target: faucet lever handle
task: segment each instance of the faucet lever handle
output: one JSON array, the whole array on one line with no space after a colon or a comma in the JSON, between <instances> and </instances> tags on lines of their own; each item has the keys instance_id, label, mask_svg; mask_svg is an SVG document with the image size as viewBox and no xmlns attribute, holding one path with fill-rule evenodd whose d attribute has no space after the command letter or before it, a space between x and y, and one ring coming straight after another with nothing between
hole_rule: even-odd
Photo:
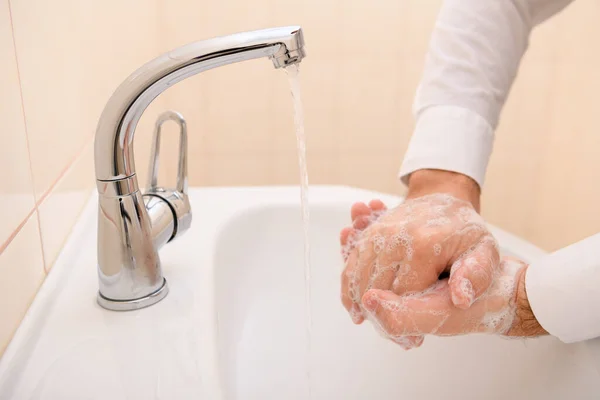
<instances>
[{"instance_id":1,"label":"faucet lever handle","mask_svg":"<svg viewBox=\"0 0 600 400\"><path fill-rule=\"evenodd\" d=\"M192 216L191 206L188 198L187 165L187 126L184 118L180 113L173 111L166 111L160 115L156 121L149 167L148 182L144 196L146 208L151 215L153 230L153 236L162 238L158 241L161 245L166 243L165 239L171 240L181 235L191 226ZM177 184L175 189L158 186L158 175L161 133L163 124L170 120L174 121L180 126L180 139ZM161 218L166 215L172 215L172 218ZM165 214L164 210L171 210ZM168 233L163 236L163 231Z\"/></svg>"},{"instance_id":2,"label":"faucet lever handle","mask_svg":"<svg viewBox=\"0 0 600 400\"><path fill-rule=\"evenodd\" d=\"M155 124L151 154L149 166L148 181L147 187L149 192L154 192L158 187L158 174L161 134L163 124L169 120L174 121L180 126L180 142L179 149L178 172L177 178L176 191L183 194L187 194L188 189L187 174L188 176L187 157L187 125L183 116L179 113L175 111L166 111L159 116Z\"/></svg>"}]
</instances>

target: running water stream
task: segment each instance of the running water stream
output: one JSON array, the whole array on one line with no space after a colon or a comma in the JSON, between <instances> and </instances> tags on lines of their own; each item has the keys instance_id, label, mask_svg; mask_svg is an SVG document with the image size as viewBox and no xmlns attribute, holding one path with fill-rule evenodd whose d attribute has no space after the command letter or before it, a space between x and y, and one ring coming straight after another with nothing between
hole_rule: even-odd
<instances>
[{"instance_id":1,"label":"running water stream","mask_svg":"<svg viewBox=\"0 0 600 400\"><path fill-rule=\"evenodd\" d=\"M306 375L308 388L309 400L311 393L310 375L311 339L311 334L312 320L311 313L310 278L311 274L310 261L309 222L308 185L308 175L306 159L306 140L304 128L304 120L299 77L299 69L297 65L289 65L286 69L290 85L294 108L294 119L297 143L300 178L301 206L304 236L304 261L305 283L306 319L307 328L306 332L307 348Z\"/></svg>"}]
</instances>

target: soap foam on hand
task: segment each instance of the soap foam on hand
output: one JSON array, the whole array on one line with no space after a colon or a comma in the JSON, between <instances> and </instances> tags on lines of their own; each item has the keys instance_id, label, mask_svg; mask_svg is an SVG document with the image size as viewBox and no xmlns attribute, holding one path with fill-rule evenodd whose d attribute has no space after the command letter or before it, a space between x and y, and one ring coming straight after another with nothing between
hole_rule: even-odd
<instances>
[{"instance_id":1,"label":"soap foam on hand","mask_svg":"<svg viewBox=\"0 0 600 400\"><path fill-rule=\"evenodd\" d=\"M375 290L368 292L364 298L364 306L368 314L368 318L383 336L402 345L406 345L407 338L429 334L440 336L459 335L471 333L493 333L507 335L513 326L516 316L516 305L515 301L518 279L526 264L520 260L503 259L497 275L488 291L483 295L468 309L458 309L452 304L448 282L443 280L422 292L404 296L398 296L389 291Z\"/></svg>"},{"instance_id":2,"label":"soap foam on hand","mask_svg":"<svg viewBox=\"0 0 600 400\"><path fill-rule=\"evenodd\" d=\"M500 269L500 258L497 244L480 215L473 208L471 204L447 194L433 194L408 200L392 210L375 212L362 216L365 220L362 229L353 229L341 251L347 266L342 277L342 293L343 301L354 322L359 324L365 316L373 321L372 315L364 309L364 296L371 289L387 290L392 295L415 297L429 292L431 287L440 290L439 281L447 286L449 304L458 309L468 309L485 293ZM408 338L410 347L422 344L422 335L416 334L411 337L395 337L395 341L405 345ZM439 318L446 311L438 308L436 312ZM449 278L443 281L438 280L444 274L449 274Z\"/></svg>"}]
</instances>

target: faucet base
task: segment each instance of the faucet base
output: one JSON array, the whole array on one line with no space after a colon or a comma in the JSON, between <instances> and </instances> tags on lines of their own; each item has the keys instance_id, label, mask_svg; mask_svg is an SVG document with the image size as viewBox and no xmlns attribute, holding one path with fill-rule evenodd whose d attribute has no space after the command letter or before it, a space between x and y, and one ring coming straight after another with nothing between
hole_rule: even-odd
<instances>
[{"instance_id":1,"label":"faucet base","mask_svg":"<svg viewBox=\"0 0 600 400\"><path fill-rule=\"evenodd\" d=\"M116 311L129 311L144 308L154 304L165 298L169 291L166 279L164 279L163 284L159 289L152 293L139 299L127 300L115 300L104 297L100 292L98 292L97 301L100 306L106 309Z\"/></svg>"}]
</instances>

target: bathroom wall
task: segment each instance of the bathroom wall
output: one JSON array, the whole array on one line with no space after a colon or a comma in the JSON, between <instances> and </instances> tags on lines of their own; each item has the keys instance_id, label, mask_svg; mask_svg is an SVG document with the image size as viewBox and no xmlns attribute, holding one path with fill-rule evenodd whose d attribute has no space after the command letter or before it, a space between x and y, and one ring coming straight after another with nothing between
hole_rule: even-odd
<instances>
[{"instance_id":1,"label":"bathroom wall","mask_svg":"<svg viewBox=\"0 0 600 400\"><path fill-rule=\"evenodd\" d=\"M299 23L305 30L308 58L300 65L306 125L309 176L311 183L344 184L400 194L405 192L396 175L413 128L411 105L422 67L430 34L441 0L363 1L358 0L252 1L211 2L192 0L173 0L163 4L163 42L166 47L174 47L196 39L245 30ZM595 205L600 194L600 128L596 117L600 112L600 53L596 41L600 34L600 3L596 0L577 0L558 16L535 30L530 46L502 117L483 197L483 214L490 222L528 239L547 250L553 250L600 231L600 213ZM190 185L239 185L298 184L298 175L291 100L285 74L274 70L267 60L259 60L205 72L166 93L166 105L182 112L189 122L191 159ZM176 162L166 163L173 176Z\"/></svg>"},{"instance_id":2,"label":"bathroom wall","mask_svg":"<svg viewBox=\"0 0 600 400\"><path fill-rule=\"evenodd\" d=\"M94 187L92 140L98 118L104 104L117 85L133 70L160 51L159 41L160 31L158 1L137 0L103 2L90 0L59 0L51 2L39 0L0 0L0 143L0 286L0 356L42 282L49 272L68 234ZM143 151L148 147L148 138L139 140ZM161 107L161 98L148 114ZM151 129L144 119L141 129Z\"/></svg>"},{"instance_id":3,"label":"bathroom wall","mask_svg":"<svg viewBox=\"0 0 600 400\"><path fill-rule=\"evenodd\" d=\"M291 24L304 26L308 55L301 68L308 146L308 163L311 183L352 185L401 195L405 190L395 177L414 125L410 108L420 74L429 36L441 0L364 1L352 0L273 1L269 0L213 2L193 0L55 0L0 0L0 151L0 302L0 355L55 260L83 206L94 188L92 139L101 108L117 85L138 66L164 51L189 42L238 31ZM599 114L600 52L594 40L600 35L600 3L596 0L578 0L557 18L537 30L502 118L484 193L484 214L489 221L551 251L600 230L600 214L594 206L600 193L599 128L594 117ZM189 122L190 182L191 186L298 184L298 173L291 101L286 76L264 59L208 71L171 89L157 99L143 116L135 143L140 181L144 182L152 125L157 113L169 107L182 112ZM160 178L166 183L174 181L177 141L164 135Z\"/></svg>"}]
</instances>

